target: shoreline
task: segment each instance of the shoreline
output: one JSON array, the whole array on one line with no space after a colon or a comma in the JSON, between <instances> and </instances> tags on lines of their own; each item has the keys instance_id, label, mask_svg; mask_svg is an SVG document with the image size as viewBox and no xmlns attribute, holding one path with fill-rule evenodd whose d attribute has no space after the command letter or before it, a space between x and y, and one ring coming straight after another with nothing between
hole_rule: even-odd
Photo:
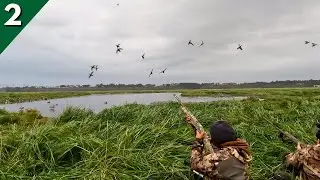
<instances>
[{"instance_id":1,"label":"shoreline","mask_svg":"<svg viewBox=\"0 0 320 180\"><path fill-rule=\"evenodd\" d=\"M256 98L261 98L265 99L295 97L311 97L320 98L320 88L261 88L252 88L248 89L191 89L169 90L126 90L98 91L65 91L43 92L0 92L0 104L7 104L29 102L35 101L56 99L74 97L78 97L92 95L120 94L133 94L156 93L181 93L181 96L186 97L223 97L240 96Z\"/></svg>"}]
</instances>

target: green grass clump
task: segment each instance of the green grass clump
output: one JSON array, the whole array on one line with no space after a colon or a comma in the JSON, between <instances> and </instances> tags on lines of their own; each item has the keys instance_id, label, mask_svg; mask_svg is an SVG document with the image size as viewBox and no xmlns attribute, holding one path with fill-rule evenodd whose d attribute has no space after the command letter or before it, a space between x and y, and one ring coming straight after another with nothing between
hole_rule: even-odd
<instances>
[{"instance_id":1,"label":"green grass clump","mask_svg":"<svg viewBox=\"0 0 320 180\"><path fill-rule=\"evenodd\" d=\"M97 114L89 110L73 108L67 108L60 117L44 123L37 123L37 113L23 112L19 115L0 110L0 116L16 116L21 118L17 121L9 121L0 126L0 179L145 179L151 175L155 179L192 179L188 168L183 161L189 157L191 149L187 144L194 140L193 133L190 128L184 121L183 115L177 103L160 103L162 104L144 105L133 104L104 110ZM281 156L295 149L295 145L283 143L277 136L277 131L265 119L270 120L303 141L311 143L315 140L312 130L316 121L320 116L320 102L303 99L273 100L257 101L253 99L238 101L232 101L205 103L196 103L188 104L188 107L201 122L207 130L213 121L222 119L230 122L240 136L249 142L253 152L252 179L267 179L279 166L282 162ZM27 123L22 123L25 118Z\"/></svg>"},{"instance_id":2,"label":"green grass clump","mask_svg":"<svg viewBox=\"0 0 320 180\"><path fill-rule=\"evenodd\" d=\"M32 109L27 109L23 111L10 113L3 109L0 109L0 125L5 125L14 124L22 126L27 126L32 125L35 123L46 123L48 120L48 118L42 116L38 110Z\"/></svg>"}]
</instances>

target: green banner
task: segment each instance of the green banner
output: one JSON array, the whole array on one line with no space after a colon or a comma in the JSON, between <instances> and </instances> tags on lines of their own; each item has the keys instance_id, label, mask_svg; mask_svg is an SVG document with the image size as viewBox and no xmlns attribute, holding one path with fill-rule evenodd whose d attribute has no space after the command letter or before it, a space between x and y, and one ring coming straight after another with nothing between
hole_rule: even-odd
<instances>
[{"instance_id":1,"label":"green banner","mask_svg":"<svg viewBox=\"0 0 320 180\"><path fill-rule=\"evenodd\" d=\"M8 46L26 26L36 15L48 1L49 0L0 0L0 55Z\"/></svg>"}]
</instances>

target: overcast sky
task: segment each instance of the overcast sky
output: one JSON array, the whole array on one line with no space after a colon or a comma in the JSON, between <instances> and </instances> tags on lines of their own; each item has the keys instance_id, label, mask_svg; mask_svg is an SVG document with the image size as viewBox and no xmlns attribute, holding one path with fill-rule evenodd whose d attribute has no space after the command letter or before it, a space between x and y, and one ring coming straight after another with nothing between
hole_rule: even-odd
<instances>
[{"instance_id":1,"label":"overcast sky","mask_svg":"<svg viewBox=\"0 0 320 180\"><path fill-rule=\"evenodd\" d=\"M68 84L129 83L158 84L180 82L243 82L304 79L320 79L320 4L319 0L222 0L50 0L48 3L0 56L0 84L14 85L49 85ZM88 79L91 64L96 64L100 67L93 77ZM319 47L313 48L309 45L304 44L305 39L319 44ZM120 54L116 54L116 46L119 42L124 50ZM243 51L237 50L238 44L243 44ZM165 74L158 74L163 68L168 68ZM195 46L187 46L190 38ZM153 67L154 73L149 79L148 75ZM144 61L140 56L146 52ZM205 44L199 48L202 39Z\"/></svg>"}]
</instances>

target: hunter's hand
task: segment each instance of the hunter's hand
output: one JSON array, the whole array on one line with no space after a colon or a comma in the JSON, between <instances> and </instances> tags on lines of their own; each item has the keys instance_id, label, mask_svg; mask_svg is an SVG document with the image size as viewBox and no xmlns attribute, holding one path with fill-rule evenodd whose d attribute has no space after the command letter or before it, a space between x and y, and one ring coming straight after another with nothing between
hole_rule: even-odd
<instances>
[{"instance_id":1,"label":"hunter's hand","mask_svg":"<svg viewBox=\"0 0 320 180\"><path fill-rule=\"evenodd\" d=\"M196 139L201 140L204 138L205 134L206 133L202 132L196 131Z\"/></svg>"},{"instance_id":2,"label":"hunter's hand","mask_svg":"<svg viewBox=\"0 0 320 180\"><path fill-rule=\"evenodd\" d=\"M300 142L298 142L297 146L297 150L301 150L302 148L302 146Z\"/></svg>"}]
</instances>

